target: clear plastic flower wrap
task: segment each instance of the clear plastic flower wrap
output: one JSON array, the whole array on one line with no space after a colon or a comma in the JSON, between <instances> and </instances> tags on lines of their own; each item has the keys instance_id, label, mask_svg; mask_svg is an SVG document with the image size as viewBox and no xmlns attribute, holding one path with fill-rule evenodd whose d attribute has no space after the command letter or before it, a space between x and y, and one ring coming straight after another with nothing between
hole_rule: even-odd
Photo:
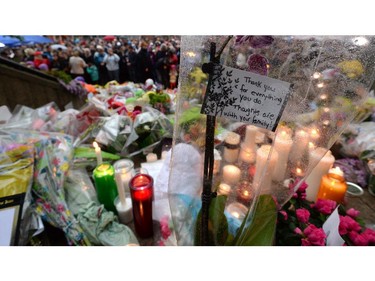
<instances>
[{"instance_id":1,"label":"clear plastic flower wrap","mask_svg":"<svg viewBox=\"0 0 375 281\"><path fill-rule=\"evenodd\" d=\"M375 39L371 36L183 36L181 42L181 65L172 157L168 191L174 228L179 245L201 245L200 236L201 202L204 157L207 152L206 135L206 115L200 113L205 98L205 86L214 98L207 98L212 103L206 103L203 111L215 111L215 107L227 108L231 106L242 112L243 118L234 121L229 114L216 116L214 144L214 157L212 189L219 196L211 199L209 217L209 245L272 245L274 236L277 210L286 203L304 180L309 181L309 177L318 178L314 170L325 157L332 157L329 150L350 122L354 119L367 97L374 80L375 52ZM198 69L210 61L210 49L212 42L216 44L216 54L222 51L218 64L227 73L215 78L220 82L202 85L209 78ZM280 85L290 85L290 92L280 116L270 110L268 114L259 116L259 109L279 100ZM244 87L230 76L239 70L246 71ZM275 128L266 129L265 123L257 120L261 118L277 119ZM259 90L246 92L245 88L252 86ZM244 97L232 95L240 90ZM214 79L217 72L211 72ZM189 173L190 179L184 178Z\"/></svg>"}]
</instances>

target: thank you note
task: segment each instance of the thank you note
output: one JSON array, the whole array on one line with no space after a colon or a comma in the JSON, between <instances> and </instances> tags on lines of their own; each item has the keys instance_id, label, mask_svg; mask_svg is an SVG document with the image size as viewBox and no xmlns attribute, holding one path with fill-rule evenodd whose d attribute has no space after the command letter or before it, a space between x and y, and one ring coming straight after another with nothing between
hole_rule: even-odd
<instances>
[{"instance_id":1,"label":"thank you note","mask_svg":"<svg viewBox=\"0 0 375 281\"><path fill-rule=\"evenodd\" d=\"M276 127L284 109L291 91L289 83L250 72L240 70L216 64L214 70L212 77L211 84L206 94L201 113L208 115L228 118L240 122L250 123L256 126L275 131Z\"/></svg>"}]
</instances>

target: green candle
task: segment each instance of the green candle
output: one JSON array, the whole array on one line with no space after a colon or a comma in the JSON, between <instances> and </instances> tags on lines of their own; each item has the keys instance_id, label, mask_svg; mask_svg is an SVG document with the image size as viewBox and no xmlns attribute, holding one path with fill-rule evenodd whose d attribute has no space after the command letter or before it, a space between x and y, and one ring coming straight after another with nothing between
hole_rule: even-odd
<instances>
[{"instance_id":1,"label":"green candle","mask_svg":"<svg viewBox=\"0 0 375 281\"><path fill-rule=\"evenodd\" d=\"M115 180L115 172L113 166L107 163L103 163L95 168L93 175L97 193L97 196L100 203L103 204L108 211L111 211L117 214L116 209L114 203L115 198L118 196L117 186Z\"/></svg>"}]
</instances>

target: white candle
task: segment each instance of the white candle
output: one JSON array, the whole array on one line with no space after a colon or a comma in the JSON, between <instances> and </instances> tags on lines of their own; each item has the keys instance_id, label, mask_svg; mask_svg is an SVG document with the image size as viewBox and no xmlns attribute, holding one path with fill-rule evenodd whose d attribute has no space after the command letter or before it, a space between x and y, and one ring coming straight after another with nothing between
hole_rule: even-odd
<instances>
[{"instance_id":1,"label":"white candle","mask_svg":"<svg viewBox=\"0 0 375 281\"><path fill-rule=\"evenodd\" d=\"M256 138L258 130L259 129L255 126L253 125L250 125L246 126L246 132L244 142L243 144L245 148L249 151L255 151L256 149Z\"/></svg>"},{"instance_id":2,"label":"white candle","mask_svg":"<svg viewBox=\"0 0 375 281\"><path fill-rule=\"evenodd\" d=\"M278 152L274 149L271 154L269 161L267 166L267 160L269 155L271 151L271 145L263 145L257 150L256 165L254 179L253 183L255 189L262 188L262 194L266 193L270 193L271 183L272 179L272 175L278 159Z\"/></svg>"},{"instance_id":3,"label":"white candle","mask_svg":"<svg viewBox=\"0 0 375 281\"><path fill-rule=\"evenodd\" d=\"M153 153L148 153L150 154L147 154L146 158L147 162L154 162L158 160L157 157L157 155Z\"/></svg>"},{"instance_id":4,"label":"white candle","mask_svg":"<svg viewBox=\"0 0 375 281\"><path fill-rule=\"evenodd\" d=\"M221 164L221 161L222 159L220 154L218 150L216 149L214 149L214 161L213 174L217 175L216 174L220 171Z\"/></svg>"},{"instance_id":5,"label":"white candle","mask_svg":"<svg viewBox=\"0 0 375 281\"><path fill-rule=\"evenodd\" d=\"M233 165L225 165L223 168L223 181L228 184L231 185L235 185L240 181L241 175L241 170L237 167Z\"/></svg>"},{"instance_id":6,"label":"white candle","mask_svg":"<svg viewBox=\"0 0 375 281\"><path fill-rule=\"evenodd\" d=\"M305 180L308 185L306 192L306 198L307 200L315 202L316 200L320 185L321 180L323 176L327 173L332 166L335 160L334 156L332 155L330 150L327 151L324 147L319 147L310 152L309 159L309 169L310 173Z\"/></svg>"},{"instance_id":7,"label":"white candle","mask_svg":"<svg viewBox=\"0 0 375 281\"><path fill-rule=\"evenodd\" d=\"M96 143L94 140L93 145L95 149L95 152L97 160L97 166L101 165L102 163L102 158L101 149L97 143L97 141Z\"/></svg>"},{"instance_id":8,"label":"white candle","mask_svg":"<svg viewBox=\"0 0 375 281\"><path fill-rule=\"evenodd\" d=\"M223 157L225 161L229 163L233 163L237 161L238 157L239 150L240 136L239 134L233 132L229 132L225 139L224 144L224 148Z\"/></svg>"},{"instance_id":9,"label":"white candle","mask_svg":"<svg viewBox=\"0 0 375 281\"><path fill-rule=\"evenodd\" d=\"M228 196L230 194L231 190L231 186L225 183L221 183L218 188L217 193L217 195L224 195Z\"/></svg>"},{"instance_id":10,"label":"white candle","mask_svg":"<svg viewBox=\"0 0 375 281\"><path fill-rule=\"evenodd\" d=\"M310 139L315 140L313 141L317 141L319 138L320 137L319 130L315 128L311 128L310 131Z\"/></svg>"},{"instance_id":11,"label":"white candle","mask_svg":"<svg viewBox=\"0 0 375 281\"><path fill-rule=\"evenodd\" d=\"M239 158L241 162L247 163L250 164L255 162L256 156L255 147L255 143L254 141L254 146L250 148L247 147L246 143L242 143L241 145L241 149L239 154Z\"/></svg>"},{"instance_id":12,"label":"white candle","mask_svg":"<svg viewBox=\"0 0 375 281\"><path fill-rule=\"evenodd\" d=\"M227 212L234 217L240 220L243 220L245 217L248 211L248 208L244 205L240 203L236 202L229 204L226 209Z\"/></svg>"},{"instance_id":13,"label":"white candle","mask_svg":"<svg viewBox=\"0 0 375 281\"><path fill-rule=\"evenodd\" d=\"M281 181L285 178L285 174L287 167L288 159L289 155L293 142L289 135L284 131L281 131L280 133L276 135L275 139L274 148L277 151L278 155L278 160L275 166L275 168L272 176L273 180L280 181Z\"/></svg>"},{"instance_id":14,"label":"white candle","mask_svg":"<svg viewBox=\"0 0 375 281\"><path fill-rule=\"evenodd\" d=\"M125 204L121 204L123 203L119 200L119 197L116 197L115 201L115 205L120 223L125 224L127 224L131 222L133 218L132 209L132 205L131 198L126 198L126 200Z\"/></svg>"},{"instance_id":15,"label":"white candle","mask_svg":"<svg viewBox=\"0 0 375 281\"><path fill-rule=\"evenodd\" d=\"M301 159L307 147L309 140L309 136L307 132L303 130L299 130L295 133L293 149L290 154L290 160L293 162L295 162Z\"/></svg>"},{"instance_id":16,"label":"white candle","mask_svg":"<svg viewBox=\"0 0 375 281\"><path fill-rule=\"evenodd\" d=\"M129 187L129 182L132 177L134 174L134 162L128 159L122 159L117 161L113 164L115 171L115 177L118 188L118 191L121 202L124 203L125 193L126 192L130 192Z\"/></svg>"}]
</instances>

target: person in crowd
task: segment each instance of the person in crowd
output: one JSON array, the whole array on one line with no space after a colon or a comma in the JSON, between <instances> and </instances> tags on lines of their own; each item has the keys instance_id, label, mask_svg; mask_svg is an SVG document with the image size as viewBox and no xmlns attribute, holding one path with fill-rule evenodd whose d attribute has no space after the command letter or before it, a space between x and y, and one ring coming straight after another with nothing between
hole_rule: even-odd
<instances>
[{"instance_id":1,"label":"person in crowd","mask_svg":"<svg viewBox=\"0 0 375 281\"><path fill-rule=\"evenodd\" d=\"M97 50L94 55L94 62L98 69L99 73L99 83L100 85L104 85L108 82L107 73L107 69L105 65L104 59L106 55L106 54L103 47L101 45L97 45Z\"/></svg>"},{"instance_id":2,"label":"person in crowd","mask_svg":"<svg viewBox=\"0 0 375 281\"><path fill-rule=\"evenodd\" d=\"M25 56L25 57L23 61L26 62L30 61L33 62L34 60L34 56L35 50L34 50L31 48L27 48L24 50Z\"/></svg>"},{"instance_id":3,"label":"person in crowd","mask_svg":"<svg viewBox=\"0 0 375 281\"><path fill-rule=\"evenodd\" d=\"M143 83L149 78L153 79L152 74L152 63L147 50L148 45L146 42L142 41L140 50L137 54L136 59L136 82L139 83Z\"/></svg>"},{"instance_id":4,"label":"person in crowd","mask_svg":"<svg viewBox=\"0 0 375 281\"><path fill-rule=\"evenodd\" d=\"M105 65L106 65L109 82L114 80L118 82L120 81L119 74L119 65L120 57L116 54L114 52L112 48L109 48L108 50L108 54L105 56L104 61Z\"/></svg>"},{"instance_id":5,"label":"person in crowd","mask_svg":"<svg viewBox=\"0 0 375 281\"><path fill-rule=\"evenodd\" d=\"M49 61L45 55L43 58L43 55L41 51L36 51L34 54L34 67L37 69L39 69L39 66L42 64L44 64L48 66L50 64Z\"/></svg>"},{"instance_id":6,"label":"person in crowd","mask_svg":"<svg viewBox=\"0 0 375 281\"><path fill-rule=\"evenodd\" d=\"M127 64L129 76L129 81L135 82L136 80L136 61L137 55L134 48L130 43L128 46L128 55Z\"/></svg>"},{"instance_id":7,"label":"person in crowd","mask_svg":"<svg viewBox=\"0 0 375 281\"><path fill-rule=\"evenodd\" d=\"M168 48L166 44L161 44L160 49L156 54L155 60L156 60L155 66L156 78L156 82L161 84L165 87L163 88L168 88L169 84L169 73L168 58L167 54Z\"/></svg>"},{"instance_id":8,"label":"person in crowd","mask_svg":"<svg viewBox=\"0 0 375 281\"><path fill-rule=\"evenodd\" d=\"M98 69L94 63L92 62L88 62L88 68L87 66L86 70L89 75L89 80L85 80L90 84L98 84L99 82L99 74Z\"/></svg>"},{"instance_id":9,"label":"person in crowd","mask_svg":"<svg viewBox=\"0 0 375 281\"><path fill-rule=\"evenodd\" d=\"M120 48L118 54L120 58L119 67L120 65L120 81L118 82L122 83L128 81L130 81L129 77L128 64L129 59L128 58L128 45L129 44L125 43L120 46Z\"/></svg>"},{"instance_id":10,"label":"person in crowd","mask_svg":"<svg viewBox=\"0 0 375 281\"><path fill-rule=\"evenodd\" d=\"M52 60L50 65L50 69L53 70L61 70L61 67L58 54L56 51L52 53Z\"/></svg>"},{"instance_id":11,"label":"person in crowd","mask_svg":"<svg viewBox=\"0 0 375 281\"><path fill-rule=\"evenodd\" d=\"M73 52L73 56L69 58L69 62L70 74L71 75L73 79L79 76L83 77L84 75L84 68L88 66L87 65L84 60L80 57L80 54L78 50L76 50Z\"/></svg>"}]
</instances>

